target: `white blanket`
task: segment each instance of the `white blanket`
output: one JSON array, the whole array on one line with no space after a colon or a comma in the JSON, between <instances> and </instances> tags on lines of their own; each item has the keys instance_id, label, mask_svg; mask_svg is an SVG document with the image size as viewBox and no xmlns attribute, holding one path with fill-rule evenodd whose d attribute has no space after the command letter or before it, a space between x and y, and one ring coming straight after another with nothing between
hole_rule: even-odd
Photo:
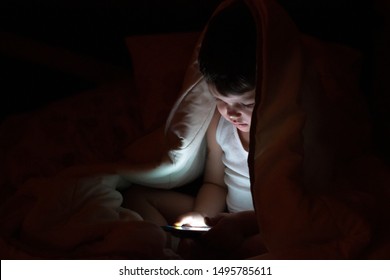
<instances>
[{"instance_id":1,"label":"white blanket","mask_svg":"<svg viewBox=\"0 0 390 280\"><path fill-rule=\"evenodd\" d=\"M118 175L99 176L87 178L74 177L68 173L49 178L34 179L30 180L20 188L16 195L2 208L2 215L3 239L1 245L5 258L61 258L80 259L103 258L158 259L171 257L164 248L166 240L165 234L158 226L142 221L139 216L127 209L121 208L122 196L116 189L120 180ZM12 241L6 245L5 241Z\"/></svg>"}]
</instances>

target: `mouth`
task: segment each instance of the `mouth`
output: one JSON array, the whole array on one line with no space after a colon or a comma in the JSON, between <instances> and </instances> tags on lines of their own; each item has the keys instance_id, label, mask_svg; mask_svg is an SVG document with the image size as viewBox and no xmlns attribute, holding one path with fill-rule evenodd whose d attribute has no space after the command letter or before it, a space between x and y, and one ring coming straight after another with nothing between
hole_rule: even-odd
<instances>
[{"instance_id":1,"label":"mouth","mask_svg":"<svg viewBox=\"0 0 390 280\"><path fill-rule=\"evenodd\" d=\"M247 123L243 123L236 120L230 120L230 122L231 122L235 125L244 125Z\"/></svg>"},{"instance_id":2,"label":"mouth","mask_svg":"<svg viewBox=\"0 0 390 280\"><path fill-rule=\"evenodd\" d=\"M238 127L242 127L243 128L248 126L248 124L244 123L233 123L234 125Z\"/></svg>"}]
</instances>

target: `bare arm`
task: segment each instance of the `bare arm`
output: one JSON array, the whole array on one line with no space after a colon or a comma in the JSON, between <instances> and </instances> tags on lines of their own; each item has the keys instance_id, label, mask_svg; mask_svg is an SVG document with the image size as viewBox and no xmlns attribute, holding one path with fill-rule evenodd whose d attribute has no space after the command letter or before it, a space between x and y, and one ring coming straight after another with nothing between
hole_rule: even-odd
<instances>
[{"instance_id":1,"label":"bare arm","mask_svg":"<svg viewBox=\"0 0 390 280\"><path fill-rule=\"evenodd\" d=\"M200 189L194 203L193 212L187 213L180 217L177 223L179 225L187 223L194 225L194 220L197 220L201 223L203 223L203 217L213 217L225 209L227 189L224 182L224 165L222 161L222 155L223 153L216 141L216 129L219 121L220 115L217 110L216 110L208 128L206 138L207 136L207 155L204 179L204 183Z\"/></svg>"},{"instance_id":2,"label":"bare arm","mask_svg":"<svg viewBox=\"0 0 390 280\"><path fill-rule=\"evenodd\" d=\"M222 161L222 157L223 153L220 146L216 143L216 129L221 115L216 111L207 131L207 146L208 150L204 178L204 182L195 200L194 211L198 212L204 216L212 217L223 211L225 209L227 189L224 182L224 165Z\"/></svg>"}]
</instances>

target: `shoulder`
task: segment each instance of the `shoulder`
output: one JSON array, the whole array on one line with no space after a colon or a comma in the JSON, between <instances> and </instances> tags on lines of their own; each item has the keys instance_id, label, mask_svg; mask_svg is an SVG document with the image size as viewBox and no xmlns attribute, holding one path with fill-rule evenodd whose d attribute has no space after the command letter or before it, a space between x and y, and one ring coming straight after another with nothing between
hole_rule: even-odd
<instances>
[{"instance_id":1,"label":"shoulder","mask_svg":"<svg viewBox=\"0 0 390 280\"><path fill-rule=\"evenodd\" d=\"M207 131L207 139L209 150L210 148L214 148L219 145L217 145L216 137L216 133L219 121L221 117L221 116L217 109L215 109L215 111L208 128Z\"/></svg>"},{"instance_id":2,"label":"shoulder","mask_svg":"<svg viewBox=\"0 0 390 280\"><path fill-rule=\"evenodd\" d=\"M213 116L210 122L209 126L207 130L207 135L208 137L212 135L214 135L214 138L218 125L219 121L221 117L221 116L217 109L215 109Z\"/></svg>"}]
</instances>

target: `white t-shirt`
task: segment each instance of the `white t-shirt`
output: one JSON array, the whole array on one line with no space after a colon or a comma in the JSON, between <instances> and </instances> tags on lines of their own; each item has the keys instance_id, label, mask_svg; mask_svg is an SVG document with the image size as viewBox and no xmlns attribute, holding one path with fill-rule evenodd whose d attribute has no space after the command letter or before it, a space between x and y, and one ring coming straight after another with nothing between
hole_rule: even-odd
<instances>
[{"instance_id":1,"label":"white t-shirt","mask_svg":"<svg viewBox=\"0 0 390 280\"><path fill-rule=\"evenodd\" d=\"M222 160L225 166L225 172L224 181L228 189L226 201L228 209L231 213L249 210L254 210L250 187L249 170L247 161L248 153L243 147L236 128L221 116L216 131L216 142L220 145L223 152Z\"/></svg>"}]
</instances>

